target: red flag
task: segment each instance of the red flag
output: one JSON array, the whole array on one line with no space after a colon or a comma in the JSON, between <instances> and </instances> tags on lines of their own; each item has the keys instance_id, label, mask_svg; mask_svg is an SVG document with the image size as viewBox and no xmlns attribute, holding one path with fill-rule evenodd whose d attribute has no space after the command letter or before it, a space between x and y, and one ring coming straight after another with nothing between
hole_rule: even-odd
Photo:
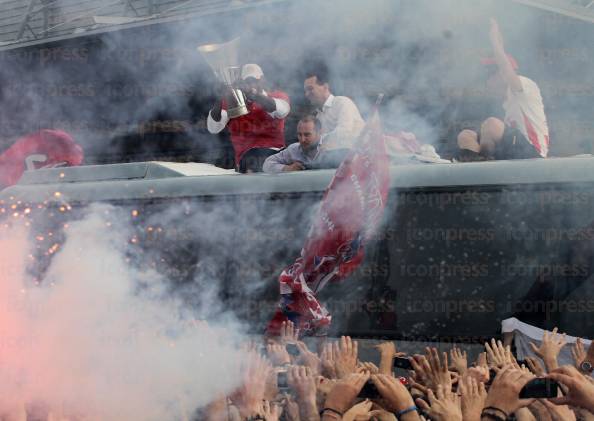
<instances>
[{"instance_id":1,"label":"red flag","mask_svg":"<svg viewBox=\"0 0 594 421\"><path fill-rule=\"evenodd\" d=\"M0 156L0 188L15 184L20 178L25 170L30 170L63 166L77 166L83 162L83 150L68 133L60 130L53 130L45 129L27 135L19 139L3 153Z\"/></svg>"},{"instance_id":2,"label":"red flag","mask_svg":"<svg viewBox=\"0 0 594 421\"><path fill-rule=\"evenodd\" d=\"M304 332L320 332L331 323L331 316L315 295L329 282L341 281L356 269L364 258L364 245L370 240L381 221L389 189L389 161L387 156L378 113L376 111L360 135L355 149L351 151L339 167L324 195L320 208L312 225L299 258L282 272L279 278L281 299L277 310L267 329L270 335L277 335L282 321L291 320Z\"/></svg>"}]
</instances>

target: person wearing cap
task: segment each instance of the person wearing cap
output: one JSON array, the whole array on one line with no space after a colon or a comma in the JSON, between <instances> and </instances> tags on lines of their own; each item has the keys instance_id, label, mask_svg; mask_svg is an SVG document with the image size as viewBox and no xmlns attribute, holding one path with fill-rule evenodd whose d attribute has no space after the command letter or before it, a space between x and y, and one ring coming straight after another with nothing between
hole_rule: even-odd
<instances>
[{"instance_id":1,"label":"person wearing cap","mask_svg":"<svg viewBox=\"0 0 594 421\"><path fill-rule=\"evenodd\" d=\"M487 87L502 99L505 116L503 121L494 117L487 118L482 124L479 133L472 130L463 130L458 136L458 145L463 155L475 155L478 161L482 158L491 159L519 159L547 157L549 149L549 131L540 89L534 81L517 73L518 65L514 58L505 52L502 36L496 21L491 19L490 38L493 50L493 57L482 60L482 64L486 66L490 75L487 82Z\"/></svg>"},{"instance_id":2,"label":"person wearing cap","mask_svg":"<svg viewBox=\"0 0 594 421\"><path fill-rule=\"evenodd\" d=\"M365 123L355 103L349 98L345 96L333 96L329 85L328 70L325 65L320 64L306 72L304 84L304 93L306 98L317 110L315 115L320 121L322 126L321 139L321 146L324 151L352 148Z\"/></svg>"},{"instance_id":3,"label":"person wearing cap","mask_svg":"<svg viewBox=\"0 0 594 421\"><path fill-rule=\"evenodd\" d=\"M284 119L290 113L289 96L280 90L268 92L264 89L264 75L262 69L256 64L245 64L241 70L241 80L238 86L246 96L249 113L238 118L230 119L226 110L226 102L224 98L218 101L208 114L207 127L210 133L216 134L228 127L234 152L236 170L243 173L260 171L265 159L285 146L284 133Z\"/></svg>"}]
</instances>

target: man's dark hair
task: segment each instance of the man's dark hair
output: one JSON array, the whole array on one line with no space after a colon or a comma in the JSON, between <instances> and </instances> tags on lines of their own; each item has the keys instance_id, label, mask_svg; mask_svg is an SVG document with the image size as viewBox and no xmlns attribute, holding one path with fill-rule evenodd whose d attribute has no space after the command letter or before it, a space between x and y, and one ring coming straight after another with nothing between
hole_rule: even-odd
<instances>
[{"instance_id":1,"label":"man's dark hair","mask_svg":"<svg viewBox=\"0 0 594 421\"><path fill-rule=\"evenodd\" d=\"M329 70L326 64L321 62L317 62L319 63L314 63L307 66L305 74L305 79L307 79L316 76L318 85L322 85L325 83L329 83Z\"/></svg>"},{"instance_id":2,"label":"man's dark hair","mask_svg":"<svg viewBox=\"0 0 594 421\"><path fill-rule=\"evenodd\" d=\"M310 114L309 114L302 116L299 121L305 123L309 122L313 122L316 131L319 132L321 131L322 127L320 120L318 119L314 116Z\"/></svg>"}]
</instances>

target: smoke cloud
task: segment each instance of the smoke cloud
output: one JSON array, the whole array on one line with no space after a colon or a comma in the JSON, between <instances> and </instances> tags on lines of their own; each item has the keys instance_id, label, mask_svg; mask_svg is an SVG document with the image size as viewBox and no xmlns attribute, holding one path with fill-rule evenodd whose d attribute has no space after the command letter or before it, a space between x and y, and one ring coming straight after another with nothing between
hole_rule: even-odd
<instances>
[{"instance_id":1,"label":"smoke cloud","mask_svg":"<svg viewBox=\"0 0 594 421\"><path fill-rule=\"evenodd\" d=\"M5 410L22 401L70 414L81 414L91 419L138 420L187 419L196 407L204 405L221 393L229 393L237 383L239 368L238 344L243 338L244 327L231 317L223 317L220 322L197 320L197 315L204 317L217 308L215 286L203 290L203 306L192 311L179 300L168 294L166 281L153 270L134 270L127 258L130 228L124 224L109 224L118 213L116 209L104 205L91 207L84 218L70 224L65 241L39 284L32 284L26 270L31 251L26 227L18 226L3 229L0 238L1 268L0 347L0 382L1 408Z\"/></svg>"}]
</instances>

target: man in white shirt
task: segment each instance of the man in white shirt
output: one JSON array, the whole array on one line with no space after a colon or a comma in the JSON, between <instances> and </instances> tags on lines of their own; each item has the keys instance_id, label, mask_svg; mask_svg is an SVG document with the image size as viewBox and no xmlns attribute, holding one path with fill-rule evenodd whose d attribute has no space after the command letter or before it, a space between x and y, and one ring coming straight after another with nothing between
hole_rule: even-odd
<instances>
[{"instance_id":1,"label":"man in white shirt","mask_svg":"<svg viewBox=\"0 0 594 421\"><path fill-rule=\"evenodd\" d=\"M312 105L317 108L316 118L322 123L321 148L325 150L344 149L352 148L354 143L365 124L356 105L350 98L343 96L334 96L331 92L328 80L328 71L323 65L316 69L312 69L306 74L306 78L304 82L304 90L305 96Z\"/></svg>"},{"instance_id":2,"label":"man in white shirt","mask_svg":"<svg viewBox=\"0 0 594 421\"><path fill-rule=\"evenodd\" d=\"M490 159L519 159L547 157L549 148L549 131L540 90L535 82L523 76L517 74L517 64L513 57L506 54L503 44L503 39L496 21L492 19L491 24L490 37L494 55L490 58L483 60L483 64L487 66L490 74L487 84L488 88L504 100L503 105L505 116L504 121L494 117L487 118L481 125L480 133L470 130L463 130L458 136L458 146L462 151L472 153Z\"/></svg>"}]
</instances>

